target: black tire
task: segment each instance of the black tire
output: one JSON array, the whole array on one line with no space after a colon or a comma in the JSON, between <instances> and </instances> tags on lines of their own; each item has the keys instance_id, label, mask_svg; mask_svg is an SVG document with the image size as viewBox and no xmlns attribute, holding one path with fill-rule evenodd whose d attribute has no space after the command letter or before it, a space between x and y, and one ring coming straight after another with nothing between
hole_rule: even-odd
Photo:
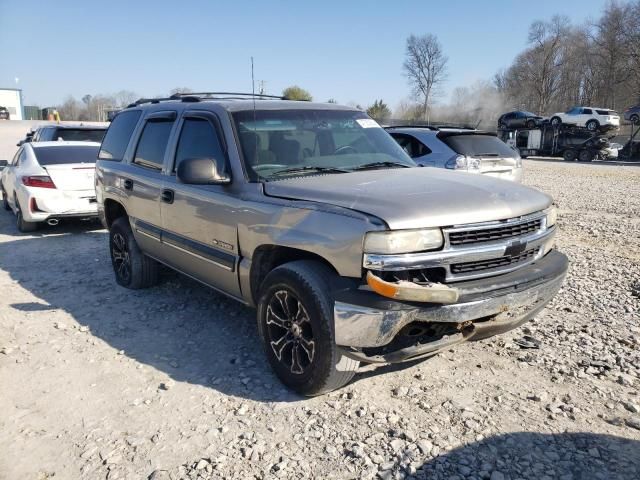
<instances>
[{"instance_id":1,"label":"black tire","mask_svg":"<svg viewBox=\"0 0 640 480\"><path fill-rule=\"evenodd\" d=\"M17 210L16 213L16 225L18 229L21 233L29 233L33 232L37 230L39 226L37 222L29 222L24 219L22 213L21 208L17 199L18 198L14 198L15 205Z\"/></svg>"},{"instance_id":2,"label":"black tire","mask_svg":"<svg viewBox=\"0 0 640 480\"><path fill-rule=\"evenodd\" d=\"M577 152L573 149L568 149L563 152L563 159L566 161L575 161L577 157Z\"/></svg>"},{"instance_id":3,"label":"black tire","mask_svg":"<svg viewBox=\"0 0 640 480\"><path fill-rule=\"evenodd\" d=\"M141 251L136 242L127 217L120 217L114 221L109 230L109 245L113 268L117 283L122 286L131 289L137 289L146 288L155 285L158 280L158 263L154 260L147 256Z\"/></svg>"},{"instance_id":4,"label":"black tire","mask_svg":"<svg viewBox=\"0 0 640 480\"><path fill-rule=\"evenodd\" d=\"M593 161L594 157L594 153L590 150L586 149L579 151L578 158L580 162L589 162Z\"/></svg>"},{"instance_id":5,"label":"black tire","mask_svg":"<svg viewBox=\"0 0 640 480\"><path fill-rule=\"evenodd\" d=\"M526 127L532 129L536 127L536 123L535 120L528 120L526 123Z\"/></svg>"},{"instance_id":6,"label":"black tire","mask_svg":"<svg viewBox=\"0 0 640 480\"><path fill-rule=\"evenodd\" d=\"M498 128L502 130L506 130L508 128L506 124L504 123L500 123L498 127Z\"/></svg>"},{"instance_id":7,"label":"black tire","mask_svg":"<svg viewBox=\"0 0 640 480\"><path fill-rule=\"evenodd\" d=\"M598 121L596 120L589 120L585 125L588 130L594 132L592 131L596 131L599 127L600 126Z\"/></svg>"},{"instance_id":8,"label":"black tire","mask_svg":"<svg viewBox=\"0 0 640 480\"><path fill-rule=\"evenodd\" d=\"M0 190L0 191L2 195L2 199L3 207L5 210L9 211L12 209L11 208L8 202L8 198L6 193L3 188Z\"/></svg>"},{"instance_id":9,"label":"black tire","mask_svg":"<svg viewBox=\"0 0 640 480\"><path fill-rule=\"evenodd\" d=\"M560 125L562 122L561 118L556 116L553 116L550 121L551 125L555 127Z\"/></svg>"},{"instance_id":10,"label":"black tire","mask_svg":"<svg viewBox=\"0 0 640 480\"><path fill-rule=\"evenodd\" d=\"M640 124L640 116L636 114L635 114L630 117L630 119L631 123L636 125L639 124Z\"/></svg>"},{"instance_id":11,"label":"black tire","mask_svg":"<svg viewBox=\"0 0 640 480\"><path fill-rule=\"evenodd\" d=\"M333 311L333 301L329 294L331 277L336 275L328 267L319 262L302 260L288 263L278 267L269 273L261 285L257 313L258 328L268 360L281 382L294 391L307 396L321 395L346 385L356 373L359 362L345 356L335 342Z\"/></svg>"}]
</instances>

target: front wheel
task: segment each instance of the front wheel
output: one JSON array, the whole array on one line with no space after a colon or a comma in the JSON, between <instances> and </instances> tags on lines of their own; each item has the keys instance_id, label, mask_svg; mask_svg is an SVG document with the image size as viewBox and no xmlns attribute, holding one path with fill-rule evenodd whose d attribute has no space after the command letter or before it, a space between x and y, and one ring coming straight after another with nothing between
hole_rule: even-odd
<instances>
[{"instance_id":1,"label":"front wheel","mask_svg":"<svg viewBox=\"0 0 640 480\"><path fill-rule=\"evenodd\" d=\"M559 126L562 122L561 118L556 116L554 117L552 117L550 121L551 125L555 127Z\"/></svg>"},{"instance_id":2,"label":"front wheel","mask_svg":"<svg viewBox=\"0 0 640 480\"><path fill-rule=\"evenodd\" d=\"M346 385L355 374L360 362L344 356L335 342L333 311L333 301L329 294L331 276L335 275L329 268L321 263L312 261L295 261L278 267L268 274L261 286L257 315L258 329L269 361L274 371L283 384L300 394L311 396L323 394Z\"/></svg>"},{"instance_id":3,"label":"front wheel","mask_svg":"<svg viewBox=\"0 0 640 480\"><path fill-rule=\"evenodd\" d=\"M532 129L536 127L536 123L535 120L528 120L526 124L527 128Z\"/></svg>"},{"instance_id":4,"label":"front wheel","mask_svg":"<svg viewBox=\"0 0 640 480\"><path fill-rule=\"evenodd\" d=\"M157 283L158 277L158 263L144 254L138 246L130 226L128 218L124 217L120 217L114 221L109 230L109 243L112 263L117 283L124 287L132 289L138 289L150 287Z\"/></svg>"},{"instance_id":5,"label":"front wheel","mask_svg":"<svg viewBox=\"0 0 640 480\"><path fill-rule=\"evenodd\" d=\"M640 124L640 116L638 115L632 115L630 118L631 123L635 125L636 125Z\"/></svg>"}]
</instances>

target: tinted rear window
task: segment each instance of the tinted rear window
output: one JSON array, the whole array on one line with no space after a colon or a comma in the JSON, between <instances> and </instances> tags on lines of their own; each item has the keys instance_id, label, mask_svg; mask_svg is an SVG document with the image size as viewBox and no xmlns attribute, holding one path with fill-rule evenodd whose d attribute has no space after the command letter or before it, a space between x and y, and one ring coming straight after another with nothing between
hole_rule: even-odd
<instances>
[{"instance_id":1,"label":"tinted rear window","mask_svg":"<svg viewBox=\"0 0 640 480\"><path fill-rule=\"evenodd\" d=\"M140 110L121 112L113 120L102 142L101 148L98 156L100 159L121 161L125 153L131 136L141 114Z\"/></svg>"},{"instance_id":2,"label":"tinted rear window","mask_svg":"<svg viewBox=\"0 0 640 480\"><path fill-rule=\"evenodd\" d=\"M81 146L76 146L38 147L34 149L38 163L43 166L50 165L81 163L95 163L97 158L98 150L98 146Z\"/></svg>"},{"instance_id":3,"label":"tinted rear window","mask_svg":"<svg viewBox=\"0 0 640 480\"><path fill-rule=\"evenodd\" d=\"M77 141L90 141L100 143L105 135L106 129L75 129L66 128L62 129L56 129L52 137L52 140Z\"/></svg>"},{"instance_id":4,"label":"tinted rear window","mask_svg":"<svg viewBox=\"0 0 640 480\"><path fill-rule=\"evenodd\" d=\"M601 115L605 115L616 116L619 114L617 112L608 110L596 110L597 113Z\"/></svg>"},{"instance_id":5,"label":"tinted rear window","mask_svg":"<svg viewBox=\"0 0 640 480\"><path fill-rule=\"evenodd\" d=\"M510 147L497 137L490 135L466 134L456 134L442 137L441 140L457 153L462 155L475 156L489 156L512 157L516 154Z\"/></svg>"}]
</instances>

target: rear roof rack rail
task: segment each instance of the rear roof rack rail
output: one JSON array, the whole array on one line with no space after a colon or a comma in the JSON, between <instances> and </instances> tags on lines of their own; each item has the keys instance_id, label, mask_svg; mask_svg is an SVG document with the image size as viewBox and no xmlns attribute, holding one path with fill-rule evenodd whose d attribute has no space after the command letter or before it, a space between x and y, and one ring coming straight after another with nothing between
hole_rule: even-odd
<instances>
[{"instance_id":1,"label":"rear roof rack rail","mask_svg":"<svg viewBox=\"0 0 640 480\"><path fill-rule=\"evenodd\" d=\"M141 98L127 106L127 108L134 107L143 104L150 103L154 104L166 101L174 101L179 100L185 102L199 102L203 100L245 100L249 99L264 100L271 99L286 100L286 98L280 96L261 94L230 92L191 92L187 93L176 93L168 97L154 98Z\"/></svg>"}]
</instances>

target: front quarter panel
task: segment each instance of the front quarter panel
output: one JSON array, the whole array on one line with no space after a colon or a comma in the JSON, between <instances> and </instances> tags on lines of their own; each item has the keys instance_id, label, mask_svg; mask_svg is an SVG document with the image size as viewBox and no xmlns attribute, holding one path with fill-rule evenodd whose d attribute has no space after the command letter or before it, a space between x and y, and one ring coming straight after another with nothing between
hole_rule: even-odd
<instances>
[{"instance_id":1,"label":"front quarter panel","mask_svg":"<svg viewBox=\"0 0 640 480\"><path fill-rule=\"evenodd\" d=\"M356 212L351 216L346 209L343 214L329 211L309 202L271 202L248 203L242 214L244 220L238 226L239 241L241 257L252 258L256 249L262 246L284 246L309 252L320 256L330 263L340 276L360 278L362 273L362 251L364 234L368 231L380 230L386 227L380 222L369 221L367 217Z\"/></svg>"}]
</instances>

